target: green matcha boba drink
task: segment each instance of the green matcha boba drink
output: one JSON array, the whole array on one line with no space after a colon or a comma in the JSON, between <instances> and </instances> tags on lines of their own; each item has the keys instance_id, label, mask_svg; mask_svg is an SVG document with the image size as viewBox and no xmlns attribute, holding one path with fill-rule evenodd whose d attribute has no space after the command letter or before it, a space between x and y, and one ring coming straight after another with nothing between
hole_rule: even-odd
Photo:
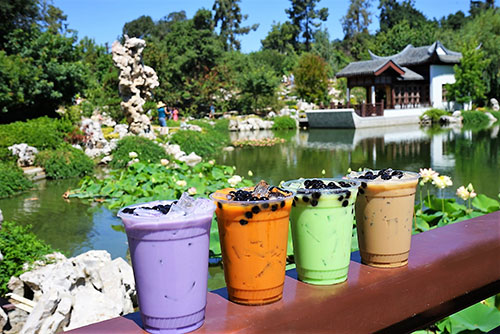
<instances>
[{"instance_id":1,"label":"green matcha boba drink","mask_svg":"<svg viewBox=\"0 0 500 334\"><path fill-rule=\"evenodd\" d=\"M348 269L350 260L352 232L354 219L354 207L360 182L355 180L329 179L320 179L292 180L284 183L283 188L296 192L292 206L291 217L291 228L295 261L299 280L304 282L317 285L326 285L344 282L347 278Z\"/></svg>"}]
</instances>

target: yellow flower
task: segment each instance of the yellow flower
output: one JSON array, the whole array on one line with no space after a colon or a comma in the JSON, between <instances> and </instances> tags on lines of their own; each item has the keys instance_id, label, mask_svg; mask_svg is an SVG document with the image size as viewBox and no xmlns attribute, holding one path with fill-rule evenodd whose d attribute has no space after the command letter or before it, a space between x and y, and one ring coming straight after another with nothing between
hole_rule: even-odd
<instances>
[{"instance_id":1,"label":"yellow flower","mask_svg":"<svg viewBox=\"0 0 500 334\"><path fill-rule=\"evenodd\" d=\"M250 169L248 172L248 176L251 176L249 177L253 176L253 173Z\"/></svg>"},{"instance_id":2,"label":"yellow flower","mask_svg":"<svg viewBox=\"0 0 500 334\"><path fill-rule=\"evenodd\" d=\"M187 186L187 182L184 180L180 180L176 182L176 186L177 185L180 187L185 187Z\"/></svg>"},{"instance_id":3,"label":"yellow flower","mask_svg":"<svg viewBox=\"0 0 500 334\"><path fill-rule=\"evenodd\" d=\"M166 166L168 165L169 161L170 160L165 159L161 159L160 161L161 165Z\"/></svg>"},{"instance_id":4,"label":"yellow flower","mask_svg":"<svg viewBox=\"0 0 500 334\"><path fill-rule=\"evenodd\" d=\"M452 185L453 184L451 178L448 176L444 176L446 175L439 176L435 175L432 179L432 184L434 184L437 188L442 189L443 189Z\"/></svg>"},{"instance_id":5,"label":"yellow flower","mask_svg":"<svg viewBox=\"0 0 500 334\"><path fill-rule=\"evenodd\" d=\"M326 173L327 172L323 169L321 172L322 175L325 175Z\"/></svg>"},{"instance_id":6,"label":"yellow flower","mask_svg":"<svg viewBox=\"0 0 500 334\"><path fill-rule=\"evenodd\" d=\"M137 153L132 151L133 152L129 152L129 158L133 159L138 157L138 154Z\"/></svg>"}]
</instances>

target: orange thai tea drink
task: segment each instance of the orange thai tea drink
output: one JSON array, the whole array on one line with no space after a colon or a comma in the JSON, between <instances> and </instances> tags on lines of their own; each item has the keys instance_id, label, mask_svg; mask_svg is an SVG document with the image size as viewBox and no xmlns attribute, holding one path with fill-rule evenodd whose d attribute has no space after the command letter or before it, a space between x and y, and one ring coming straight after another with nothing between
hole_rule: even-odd
<instances>
[{"instance_id":1,"label":"orange thai tea drink","mask_svg":"<svg viewBox=\"0 0 500 334\"><path fill-rule=\"evenodd\" d=\"M289 220L293 197L293 192L268 185L264 180L254 187L238 189L230 188L219 190L209 196L217 205L216 211L223 262L224 272L229 299L235 303L250 305L260 305L275 302L282 298L285 274Z\"/></svg>"},{"instance_id":2,"label":"orange thai tea drink","mask_svg":"<svg viewBox=\"0 0 500 334\"><path fill-rule=\"evenodd\" d=\"M356 202L356 214L357 230L360 254L363 263L371 266L388 268L405 266L408 262L408 257L410 249L416 187L419 177L418 173L388 169L378 170L367 170L360 172L351 172L347 178L359 180L361 184Z\"/></svg>"}]
</instances>

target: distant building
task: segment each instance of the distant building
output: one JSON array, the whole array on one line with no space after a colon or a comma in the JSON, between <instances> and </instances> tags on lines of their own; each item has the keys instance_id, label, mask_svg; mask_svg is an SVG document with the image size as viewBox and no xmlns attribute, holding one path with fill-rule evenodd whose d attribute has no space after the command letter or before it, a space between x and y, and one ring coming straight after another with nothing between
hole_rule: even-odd
<instances>
[{"instance_id":1,"label":"distant building","mask_svg":"<svg viewBox=\"0 0 500 334\"><path fill-rule=\"evenodd\" d=\"M461 53L447 49L438 41L429 46L415 47L408 45L398 54L385 57L378 56L370 52L371 60L350 63L335 76L347 78L347 97L353 87L366 87L366 103L373 104L383 102L383 109L415 108L432 106L438 108L446 108L446 97L445 84L450 84L455 82L453 66L460 63Z\"/></svg>"}]
</instances>

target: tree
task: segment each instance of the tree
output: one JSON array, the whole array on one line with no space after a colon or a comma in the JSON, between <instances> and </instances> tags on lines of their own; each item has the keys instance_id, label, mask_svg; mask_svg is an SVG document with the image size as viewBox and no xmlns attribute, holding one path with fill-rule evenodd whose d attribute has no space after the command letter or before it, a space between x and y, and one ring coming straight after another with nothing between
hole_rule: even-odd
<instances>
[{"instance_id":1,"label":"tree","mask_svg":"<svg viewBox=\"0 0 500 334\"><path fill-rule=\"evenodd\" d=\"M477 43L465 45L462 50L462 58L460 64L454 66L456 83L447 85L447 98L452 101L456 101L463 104L468 104L472 102L481 102L485 98L486 86L484 78L484 73L489 63L489 60L485 58L484 52L480 49L476 48Z\"/></svg>"},{"instance_id":2,"label":"tree","mask_svg":"<svg viewBox=\"0 0 500 334\"><path fill-rule=\"evenodd\" d=\"M38 0L9 0L9 1L0 1L0 49L3 49L5 42L8 41L8 35L16 29L29 30L32 24L35 24L39 17Z\"/></svg>"},{"instance_id":3,"label":"tree","mask_svg":"<svg viewBox=\"0 0 500 334\"><path fill-rule=\"evenodd\" d=\"M466 42L473 45L474 42L481 44L481 49L484 53L485 58L489 59L490 62L484 75L484 79L487 87L486 92L488 98L498 98L500 95L500 48L498 47L500 44L500 11L497 9L489 9L482 12L467 22L456 39L456 44L449 47L460 47L460 43Z\"/></svg>"},{"instance_id":4,"label":"tree","mask_svg":"<svg viewBox=\"0 0 500 334\"><path fill-rule=\"evenodd\" d=\"M455 31L461 29L465 24L467 20L466 16L465 15L462 11L457 11L456 13L450 14L446 17L442 17L439 22L439 24L442 28L446 29L450 29Z\"/></svg>"},{"instance_id":5,"label":"tree","mask_svg":"<svg viewBox=\"0 0 500 334\"><path fill-rule=\"evenodd\" d=\"M314 32L321 24L316 20L326 21L328 17L328 8L315 9L316 5L320 0L291 0L291 8L285 10L294 28L293 35L293 44L296 51L300 50L301 36L304 40L305 51L310 51Z\"/></svg>"},{"instance_id":6,"label":"tree","mask_svg":"<svg viewBox=\"0 0 500 334\"><path fill-rule=\"evenodd\" d=\"M371 22L371 13L369 9L371 5L369 0L351 0L350 5L346 14L342 19L342 25L345 36L344 39L350 38L357 34L364 33L368 33L368 27Z\"/></svg>"},{"instance_id":7,"label":"tree","mask_svg":"<svg viewBox=\"0 0 500 334\"><path fill-rule=\"evenodd\" d=\"M487 0L483 1L477 0L471 0L470 3L470 7L469 12L472 18L484 11L490 9L494 9L495 7L494 2L496 1L492 0Z\"/></svg>"},{"instance_id":8,"label":"tree","mask_svg":"<svg viewBox=\"0 0 500 334\"><path fill-rule=\"evenodd\" d=\"M145 37L150 35L154 31L155 24L150 16L143 15L138 18L132 21L125 23L122 30L122 36L128 35L130 38L135 37L144 39Z\"/></svg>"},{"instance_id":9,"label":"tree","mask_svg":"<svg viewBox=\"0 0 500 334\"><path fill-rule=\"evenodd\" d=\"M380 21L380 31L383 32L389 30L402 21L405 20L409 23L411 28L417 28L427 21L427 19L423 13L419 11L413 6L414 0L404 0L400 2L397 0L380 0L378 8L380 11L379 23Z\"/></svg>"},{"instance_id":10,"label":"tree","mask_svg":"<svg viewBox=\"0 0 500 334\"><path fill-rule=\"evenodd\" d=\"M44 115L56 116L55 112L58 106L71 103L74 96L84 87L85 67L80 61L79 56L74 45L75 37L65 37L59 34L54 34L48 31L42 31L37 27L28 32L17 30L10 34L9 41L12 54L8 55L4 52L0 58L0 110L6 113L2 117L2 121L38 117Z\"/></svg>"},{"instance_id":11,"label":"tree","mask_svg":"<svg viewBox=\"0 0 500 334\"><path fill-rule=\"evenodd\" d=\"M67 20L67 15L64 15L63 11L57 7L44 1L42 4L40 11L41 21L42 19L41 25L44 29L54 34L60 33L62 34L66 32L67 28L67 24L63 23Z\"/></svg>"},{"instance_id":12,"label":"tree","mask_svg":"<svg viewBox=\"0 0 500 334\"><path fill-rule=\"evenodd\" d=\"M278 22L279 23L273 23L271 29L265 39L260 41L264 50L275 50L283 54L291 54L294 50L293 44L294 42L294 26L290 22L286 22L282 24Z\"/></svg>"},{"instance_id":13,"label":"tree","mask_svg":"<svg viewBox=\"0 0 500 334\"><path fill-rule=\"evenodd\" d=\"M340 42L331 42L329 38L329 34L327 30L318 30L314 35L314 42L312 46L312 53L317 55L324 59L328 63L330 71L329 73L329 77L333 77L334 72L335 73L348 64L349 60L340 48Z\"/></svg>"},{"instance_id":14,"label":"tree","mask_svg":"<svg viewBox=\"0 0 500 334\"><path fill-rule=\"evenodd\" d=\"M432 23L422 25L419 29L415 28L411 28L410 22L403 20L388 30L377 34L372 50L376 55L385 56L393 55L403 50L407 45L411 44L416 47L421 46L430 45L436 40L435 37L436 26Z\"/></svg>"},{"instance_id":15,"label":"tree","mask_svg":"<svg viewBox=\"0 0 500 334\"><path fill-rule=\"evenodd\" d=\"M247 19L249 15L242 15L241 10L238 4L239 0L215 0L214 4L212 9L215 11L214 18L214 23L217 27L220 21L220 36L225 46L225 50L239 50L241 46L240 41L235 38L239 35L247 34L252 30L254 31L258 28L259 24L253 24L255 25L245 27L241 26L242 21Z\"/></svg>"},{"instance_id":16,"label":"tree","mask_svg":"<svg viewBox=\"0 0 500 334\"><path fill-rule=\"evenodd\" d=\"M328 71L328 65L322 58L317 55L310 53L304 53L300 58L297 66L294 71L295 74L296 92L299 97L309 102L318 103L322 102L324 103L328 103L328 79L327 75Z\"/></svg>"}]
</instances>

